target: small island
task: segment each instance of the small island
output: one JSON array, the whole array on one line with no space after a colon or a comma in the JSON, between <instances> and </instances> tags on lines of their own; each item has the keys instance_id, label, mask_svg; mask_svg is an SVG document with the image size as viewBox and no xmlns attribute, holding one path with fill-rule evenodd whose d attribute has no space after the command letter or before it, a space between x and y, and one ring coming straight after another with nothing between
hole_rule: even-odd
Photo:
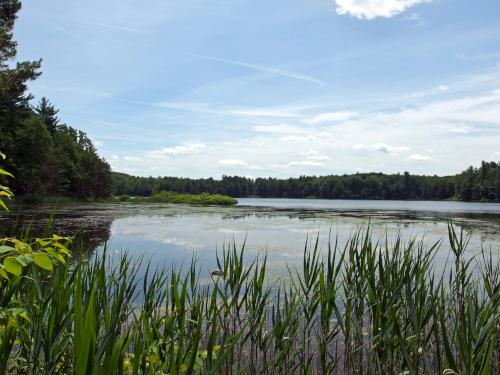
<instances>
[{"instance_id":1,"label":"small island","mask_svg":"<svg viewBox=\"0 0 500 375\"><path fill-rule=\"evenodd\" d=\"M122 195L114 198L120 201L139 202L164 203L182 204L201 205L216 205L231 206L237 204L237 200L227 195L203 193L199 194L182 194L169 191L162 191L147 197L140 197L142 196L131 197L127 195Z\"/></svg>"}]
</instances>

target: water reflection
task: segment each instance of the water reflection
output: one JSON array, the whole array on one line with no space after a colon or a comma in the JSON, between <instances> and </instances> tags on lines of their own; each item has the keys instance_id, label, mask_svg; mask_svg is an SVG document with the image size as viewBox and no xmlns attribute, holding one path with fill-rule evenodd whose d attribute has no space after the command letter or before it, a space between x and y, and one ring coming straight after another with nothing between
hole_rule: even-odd
<instances>
[{"instance_id":1,"label":"water reflection","mask_svg":"<svg viewBox=\"0 0 500 375\"><path fill-rule=\"evenodd\" d=\"M186 264L195 253L203 266L209 269L214 268L216 251L232 240L241 245L245 240L248 257L262 251L267 251L271 272L282 273L285 269L285 263L300 264L306 239L313 242L317 238L322 249L327 249L330 238L338 238L339 244L344 244L349 236L369 221L373 236L384 243L386 233L389 241L393 241L399 233L407 240L413 237L422 238L428 247L446 237L448 220L452 219L459 226L472 235L469 250L470 255L478 253L483 245L491 247L498 257L500 246L500 210L496 213L495 206L479 213L476 205L468 212L464 212L464 204L459 202L460 210L453 208L449 211L438 210L433 212L431 207L412 211L405 208L397 208L392 201L386 209L380 200L378 209L360 207L360 202L355 202L351 211L344 206L336 209L329 207L324 208L301 206L294 208L279 205L275 207L241 205L236 207L198 207L160 204L140 204L126 203L72 204L62 205L55 211L49 206L18 207L12 214L0 217L0 230L2 235L18 233L20 226L29 227L32 233L38 235L46 228L52 215L58 234L69 235L76 233L90 250L100 249L106 241L110 254L128 253L137 258L143 257L155 264ZM443 246L436 256L437 267L445 264L448 254L447 242L443 242Z\"/></svg>"}]
</instances>

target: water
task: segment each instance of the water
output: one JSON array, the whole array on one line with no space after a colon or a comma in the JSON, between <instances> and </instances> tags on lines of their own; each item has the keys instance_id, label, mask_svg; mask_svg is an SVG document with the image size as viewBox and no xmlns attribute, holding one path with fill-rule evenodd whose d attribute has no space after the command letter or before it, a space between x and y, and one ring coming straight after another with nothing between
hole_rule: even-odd
<instances>
[{"instance_id":1,"label":"water","mask_svg":"<svg viewBox=\"0 0 500 375\"><path fill-rule=\"evenodd\" d=\"M216 251L234 240L240 246L245 240L248 257L267 250L271 275L279 276L286 272L285 264L300 265L306 241L315 241L318 237L320 248L327 249L330 238L337 238L342 245L350 235L369 222L374 236L384 242L386 232L390 242L400 233L405 240L415 237L421 239L429 246L446 237L448 220L452 219L454 223L472 235L468 249L470 255L478 254L482 247L490 249L497 258L500 253L500 204L482 203L407 201L373 201L239 198L239 204L234 207L197 207L180 205L119 203L63 204L54 212L53 207L46 205L15 208L11 214L0 217L0 230L5 234L17 231L20 226L31 225L31 231L40 231L46 226L52 213L58 234L69 235L78 232L92 250L102 248L105 242L109 253L114 255L126 252L137 258L143 257L156 265L186 265L194 254L200 260L201 268L214 269ZM444 267L449 251L445 240L435 258L437 267Z\"/></svg>"}]
</instances>

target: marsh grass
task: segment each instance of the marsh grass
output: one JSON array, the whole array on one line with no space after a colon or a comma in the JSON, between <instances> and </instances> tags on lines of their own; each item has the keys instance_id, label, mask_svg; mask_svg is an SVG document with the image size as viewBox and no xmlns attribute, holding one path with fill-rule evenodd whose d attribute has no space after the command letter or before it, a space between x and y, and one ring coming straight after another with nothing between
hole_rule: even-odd
<instances>
[{"instance_id":1,"label":"marsh grass","mask_svg":"<svg viewBox=\"0 0 500 375\"><path fill-rule=\"evenodd\" d=\"M450 261L446 271L439 274L433 269L433 258L439 244L429 248L415 239L405 243L398 237L392 244L373 241L369 230L359 231L342 246L334 241L322 253L317 242L305 247L301 268L289 268L290 281L271 287L267 281L266 254L245 263L244 246L229 245L217 255L218 270L211 275L208 283L199 281L207 277L195 259L186 270L147 268L144 277L135 276L141 264L124 254L111 263L105 252L90 261L81 260L74 265L59 265L50 276L32 267L24 276L25 284L8 295L5 281L0 282L0 301L17 297L27 311L29 318L21 321L13 348L5 349L6 332L1 330L0 356L8 358L5 373L143 374L211 373L216 374L260 373L266 374L490 374L499 373L500 325L499 321L500 271L498 260L488 252L472 259L466 257L467 237L449 226Z\"/></svg>"},{"instance_id":2,"label":"marsh grass","mask_svg":"<svg viewBox=\"0 0 500 375\"><path fill-rule=\"evenodd\" d=\"M185 204L200 205L218 205L229 206L237 204L237 200L227 195L203 193L199 194L189 194L177 193L169 191L162 191L147 197L130 197L125 194L114 198L119 201L140 202L163 203Z\"/></svg>"}]
</instances>

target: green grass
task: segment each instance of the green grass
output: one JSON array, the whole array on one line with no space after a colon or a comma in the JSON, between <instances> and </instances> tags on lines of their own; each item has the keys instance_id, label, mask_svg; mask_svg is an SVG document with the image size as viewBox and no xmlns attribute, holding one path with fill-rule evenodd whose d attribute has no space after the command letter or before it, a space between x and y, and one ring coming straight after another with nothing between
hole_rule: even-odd
<instances>
[{"instance_id":1,"label":"green grass","mask_svg":"<svg viewBox=\"0 0 500 375\"><path fill-rule=\"evenodd\" d=\"M114 199L121 201L142 202L165 203L183 204L204 205L233 205L237 204L237 200L231 197L225 195L204 193L198 194L182 194L169 191L163 191L147 197L130 197L126 195L119 196Z\"/></svg>"},{"instance_id":2,"label":"green grass","mask_svg":"<svg viewBox=\"0 0 500 375\"><path fill-rule=\"evenodd\" d=\"M177 374L181 373L246 374L312 373L347 374L499 374L500 342L500 266L492 255L485 253L472 260L465 256L467 238L450 227L449 238L451 249L449 265L445 273L437 274L432 265L438 245L427 249L422 242L396 240L390 245L374 242L368 230L355 235L343 246L335 242L323 252L315 245L305 247L302 267L289 269L289 283L271 286L267 283L266 254L245 263L244 249L232 244L217 255L218 271L206 283L207 272L193 260L187 271L149 267L143 280L136 277L139 264L124 254L111 265L105 252L91 261L82 260L72 265L58 264L51 275L29 265L17 284L0 280L0 301L2 308L16 300L27 312L27 319L19 319L17 328L8 330L0 326L0 363L4 364L3 372L10 374L40 373L109 374Z\"/></svg>"}]
</instances>

